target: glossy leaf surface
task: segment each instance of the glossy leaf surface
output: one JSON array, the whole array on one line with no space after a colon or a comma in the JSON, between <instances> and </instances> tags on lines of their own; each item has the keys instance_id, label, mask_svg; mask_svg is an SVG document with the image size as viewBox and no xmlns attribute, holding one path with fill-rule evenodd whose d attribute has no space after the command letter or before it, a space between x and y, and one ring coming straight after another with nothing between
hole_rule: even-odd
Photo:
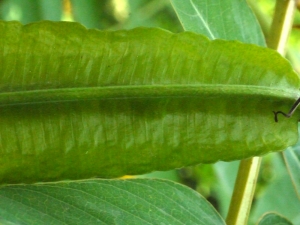
<instances>
[{"instance_id":1,"label":"glossy leaf surface","mask_svg":"<svg viewBox=\"0 0 300 225\"><path fill-rule=\"evenodd\" d=\"M290 119L280 117L279 123L274 123L273 110L288 110L299 94L299 77L292 70L288 62L274 51L252 45L220 40L210 41L203 36L188 32L175 34L160 29L146 28L115 32L88 30L76 23L65 23L43 22L23 26L15 22L1 22L0 71L1 137L0 178L2 183L9 183L87 178L95 176L108 177L149 172L153 170L165 170L200 163L209 163L221 160L227 161L250 157L284 149L297 141L297 115Z\"/></svg>"},{"instance_id":2,"label":"glossy leaf surface","mask_svg":"<svg viewBox=\"0 0 300 225\"><path fill-rule=\"evenodd\" d=\"M32 225L39 224L175 224L224 225L226 224L210 203L196 192L184 186L168 181L150 179L146 180L142 179L136 179L132 180L96 180L27 185L18 185L8 186L0 188L0 220L4 225L9 223L16 224L28 224Z\"/></svg>"}]
</instances>

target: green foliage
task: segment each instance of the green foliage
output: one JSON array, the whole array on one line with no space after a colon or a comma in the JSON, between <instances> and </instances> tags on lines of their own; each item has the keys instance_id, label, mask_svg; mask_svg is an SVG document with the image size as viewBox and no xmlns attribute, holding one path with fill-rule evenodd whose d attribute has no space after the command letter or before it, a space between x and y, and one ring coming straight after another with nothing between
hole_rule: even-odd
<instances>
[{"instance_id":1,"label":"green foliage","mask_svg":"<svg viewBox=\"0 0 300 225\"><path fill-rule=\"evenodd\" d=\"M265 42L260 27L255 21L255 17L249 7L244 1L236 0L228 1L216 0L210 5L207 1L199 0L189 0L185 1L179 0L171 0L171 1L184 29L188 31L191 31L205 35L210 39L238 40L247 43L251 43L262 46L265 46ZM226 15L235 15L233 16L224 16L224 11Z\"/></svg>"},{"instance_id":2,"label":"green foliage","mask_svg":"<svg viewBox=\"0 0 300 225\"><path fill-rule=\"evenodd\" d=\"M168 224L194 224L205 225L226 224L211 205L200 195L195 192L191 192L187 187L168 181L152 179L134 179L132 180L94 180L74 182L22 185L7 186L0 189L0 218L4 218L15 224L88 224L107 224L159 224L163 223ZM13 210L15 212L31 212L27 214L19 213L12 215ZM52 208L51 212L47 209Z\"/></svg>"},{"instance_id":3,"label":"green foliage","mask_svg":"<svg viewBox=\"0 0 300 225\"><path fill-rule=\"evenodd\" d=\"M264 179L265 185L261 184L260 190L252 209L252 215L250 219L253 224L264 214L270 212L277 212L293 221L295 225L299 224L299 214L300 202L297 196L281 155L276 154L266 157L262 171L261 170L262 175L261 179Z\"/></svg>"},{"instance_id":4,"label":"green foliage","mask_svg":"<svg viewBox=\"0 0 300 225\"><path fill-rule=\"evenodd\" d=\"M294 186L295 189L299 199L300 199L300 148L300 144L298 140L298 143L294 146L287 149L283 154L284 154L284 158L286 162L288 170L288 171L293 182Z\"/></svg>"},{"instance_id":5,"label":"green foliage","mask_svg":"<svg viewBox=\"0 0 300 225\"><path fill-rule=\"evenodd\" d=\"M262 219L259 221L258 225L292 225L292 223L285 218L277 214L273 213L269 213L265 215L264 215Z\"/></svg>"},{"instance_id":6,"label":"green foliage","mask_svg":"<svg viewBox=\"0 0 300 225\"><path fill-rule=\"evenodd\" d=\"M194 164L241 159L285 148L295 143L298 137L295 117L275 123L272 111L278 109L288 109L297 95L300 84L298 75L293 72L289 64L275 51L253 45L219 40L210 41L203 36L188 32L175 34L160 29L148 28L141 28L128 31L106 31L88 30L76 23L60 22L42 22L24 26L15 22L1 22L0 27L2 38L0 48L5 49L1 57L0 76L1 88L0 99L2 106L1 116L3 120L0 131L3 139L2 146L6 151L2 153L1 164L1 182L11 183L68 179L82 179L96 176L105 177L114 177L130 174L139 174L156 170L166 170ZM236 108L230 107L234 101ZM17 120L18 130L14 125Z\"/></svg>"},{"instance_id":7,"label":"green foliage","mask_svg":"<svg viewBox=\"0 0 300 225\"><path fill-rule=\"evenodd\" d=\"M65 49L61 56L68 52L79 57L71 58L57 58L55 51L29 47L38 46L39 35L45 35L40 27L31 37L22 39L21 55L17 46L9 49L0 48L0 74L5 68L14 72L5 77L1 76L1 109L0 144L2 153L11 153L15 149L26 149L23 155L19 150L8 158L1 156L0 172L7 175L6 182L14 180L20 182L37 180L88 177L106 173L108 169L119 175L132 171L138 173L155 169L167 169L198 162L208 157L215 160L241 158L251 155L263 154L270 151L281 150L295 142L297 130L296 126L297 114L291 120L280 116L278 125L274 121L272 110L287 111L299 94L299 79L282 58L268 50L249 52L249 49L263 49L257 47L218 40L211 42L197 35L176 35L156 29L150 30L177 38L181 37L183 41L171 47L171 43L162 43L162 38L144 35L141 40L154 39L147 50L150 56L140 55L142 59L150 59L161 66L157 71L165 75L157 78L154 86L149 79L146 85L141 78L146 76L150 66L139 69L137 89L133 90L132 85L122 83L127 71L124 67L119 79L112 79L120 88L109 83L106 90L102 83L89 78L88 69L93 68L86 62L107 65L97 58L88 60L89 54L85 53L83 61L79 59L86 45L81 45L82 36L76 36L76 31L87 34L98 31L88 31L80 26L70 24L75 30L68 30L68 26L51 36L60 36L56 41L61 45L56 49ZM0 224L45 224L45 218L52 220L53 224L91 224L92 220L100 224L146 224L175 223L189 224L225 224L205 199L191 190L170 182L154 180L88 180L84 181L64 181L57 183L42 183L30 185L10 185L0 187ZM180 20L167 0L101 1L71 1L71 12L60 1L34 0L2 0L0 4L0 18L7 20L20 20L23 24L43 19L55 20L74 19L83 23L86 27L115 30L140 26L164 28L174 32L182 31L179 20L185 30L199 32L213 39L207 32L220 39L240 41L264 46L264 41L255 18L245 2L232 0L219 1L203 0L171 1ZM278 212L299 224L297 214L300 204L280 159L269 154L260 173L262 182L257 193L250 224L255 223L262 214L269 210ZM206 165L207 172L203 169L194 173L195 184L191 185L215 202L214 206L225 216L236 170L236 164L221 162L214 165ZM171 62L160 50L156 56L152 47L164 45L168 50L173 60L182 59L187 56L179 52L191 45L189 52L194 52L194 57L205 58L194 49L204 45L209 42L212 57L208 57L210 72L199 73L190 69L188 60L170 66L173 75L182 64L182 74L171 79L163 69ZM170 137L164 146L151 148L156 155L151 158L145 147L154 143L145 142L138 150L112 153L104 150L118 144L125 150L127 145L132 146L128 139L134 138L135 143L141 143L141 128L147 129L148 138L161 137L154 120L165 121L166 115L172 115L172 119L167 120L164 134ZM284 153L296 188L299 178L297 153L291 150ZM99 148L101 127L106 126L106 134L117 135L120 141L107 142L104 149ZM289 224L281 216L270 214L261 219L261 224L274 224L279 221ZM8 47L9 41L15 41L18 36L13 31L4 38L6 32L0 32L0 45ZM136 125L129 131L136 136L128 136L124 129L125 123L121 115L131 115L129 122ZM203 130L201 122L193 123L188 119L200 112L206 126ZM201 78L209 78L211 74L213 78L207 83L208 89L199 88L202 83L196 80ZM248 73L244 80L239 80L239 71L234 68L243 68ZM107 70L104 75L117 73L121 66L115 63L112 70ZM174 172L156 173L147 176L171 176L175 181ZM140 43L133 48L139 54L141 43L132 39L126 44ZM93 57L97 56L95 43L88 49ZM86 157L73 151L78 147L88 153ZM232 70L228 73L222 70L218 60ZM186 76L190 70L195 80L189 84ZM120 94L127 99L108 100L108 96L115 97ZM212 146L209 151L197 150L204 142L206 147ZM77 40L77 48L71 47L70 36ZM224 136L230 138L218 139L225 125L227 131ZM87 70L72 70L75 62ZM164 101L154 101L150 95L163 97ZM32 68L37 76L31 79L28 67ZM99 155L91 155L90 149L100 151ZM25 28L15 23L19 33ZM253 143L263 143L257 151ZM116 7L124 4L123 11L119 12ZM274 71L274 77L262 71ZM215 168L216 177L212 179L212 168ZM188 36L199 37L194 39L183 39ZM167 79L172 80L171 85L164 83ZM31 56L35 49L40 55ZM42 148L48 155L43 159ZM232 56L238 54L233 65ZM57 68L58 64L63 70L60 74ZM216 74L211 70L215 67L219 70ZM60 152L50 146L59 146ZM197 146L183 144L195 142ZM226 57L219 57L224 50ZM68 69L64 62L71 64ZM103 32L111 35L123 32L112 33ZM261 60L262 64L252 64ZM219 76L219 72L229 76ZM232 49L232 46L245 46ZM111 44L116 40L107 40ZM109 156L109 160L100 159ZM217 84L218 88L210 89ZM44 56L48 50L48 58ZM48 70L46 64L53 69ZM139 102L135 97L141 97ZM168 124L173 124L170 130ZM170 149L170 155L165 154ZM35 177L40 172L40 178ZM175 53L170 50L177 49Z\"/></svg>"}]
</instances>

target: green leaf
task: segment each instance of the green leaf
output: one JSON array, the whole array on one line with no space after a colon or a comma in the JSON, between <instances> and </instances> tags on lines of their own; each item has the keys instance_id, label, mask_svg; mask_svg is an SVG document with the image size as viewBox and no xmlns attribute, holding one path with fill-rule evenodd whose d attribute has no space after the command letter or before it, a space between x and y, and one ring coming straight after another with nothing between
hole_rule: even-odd
<instances>
[{"instance_id":1,"label":"green leaf","mask_svg":"<svg viewBox=\"0 0 300 225\"><path fill-rule=\"evenodd\" d=\"M264 184L265 188L261 190L258 197L257 197L251 213L251 218L250 224L254 224L260 216L266 213L271 212L278 212L285 217L290 219L295 225L300 224L299 210L300 208L300 202L296 195L292 184L289 176L285 167L284 163L280 154L273 154L269 156L272 157L271 164L267 166L266 170L262 170L263 176L268 176L272 178L267 184ZM268 175L265 174L268 173Z\"/></svg>"},{"instance_id":2,"label":"green leaf","mask_svg":"<svg viewBox=\"0 0 300 225\"><path fill-rule=\"evenodd\" d=\"M1 5L2 10L3 18L7 20L18 20L22 22L23 23L28 23L36 21L41 20L41 12L39 6L39 1L41 0L9 0L7 1L3 1L3 5Z\"/></svg>"},{"instance_id":3,"label":"green leaf","mask_svg":"<svg viewBox=\"0 0 300 225\"><path fill-rule=\"evenodd\" d=\"M84 0L86 1L78 0L71 0L72 6L72 12L73 10L75 20L81 23L87 27L90 28L95 28L104 29L109 27L115 24L117 22L116 21L112 14L112 10L111 9L110 11L108 6L111 1L107 0Z\"/></svg>"},{"instance_id":4,"label":"green leaf","mask_svg":"<svg viewBox=\"0 0 300 225\"><path fill-rule=\"evenodd\" d=\"M293 225L289 220L282 216L278 214L274 213L268 213L264 215L263 218L261 218L258 224L259 225Z\"/></svg>"},{"instance_id":5,"label":"green leaf","mask_svg":"<svg viewBox=\"0 0 300 225\"><path fill-rule=\"evenodd\" d=\"M16 224L74 224L181 224L220 225L225 223L208 201L196 192L184 186L169 181L140 179L134 179L132 180L95 180L27 185L17 185L2 187L0 190L0 219Z\"/></svg>"},{"instance_id":6,"label":"green leaf","mask_svg":"<svg viewBox=\"0 0 300 225\"><path fill-rule=\"evenodd\" d=\"M61 20L62 16L63 8L63 4L61 0L50 0L52 1L46 0L39 0L39 4L41 13L42 19L46 20L50 20L57 21Z\"/></svg>"},{"instance_id":7,"label":"green leaf","mask_svg":"<svg viewBox=\"0 0 300 225\"><path fill-rule=\"evenodd\" d=\"M156 170L164 170L201 163L211 163L219 160L228 161L250 157L284 149L297 141L297 116L287 119L280 115L278 124L274 122L273 111L280 110L287 111L299 95L300 80L287 61L274 51L253 45L221 40L210 41L203 36L188 32L177 34L154 28L142 28L126 31L111 32L86 29L77 23L59 22L42 22L23 26L16 22L0 22L0 29L0 92L1 117L0 136L0 183L10 183L90 178L95 176L115 177L127 174L139 174Z\"/></svg>"},{"instance_id":8,"label":"green leaf","mask_svg":"<svg viewBox=\"0 0 300 225\"><path fill-rule=\"evenodd\" d=\"M52 1L46 0L7 0L0 3L0 12L3 16L2 20L3 19L8 20L17 20L23 23L28 23L41 20L54 20L59 21L62 16L62 9L63 5L61 0L50 0Z\"/></svg>"},{"instance_id":9,"label":"green leaf","mask_svg":"<svg viewBox=\"0 0 300 225\"><path fill-rule=\"evenodd\" d=\"M218 210L223 218L225 218L228 213L228 211L235 183L235 179L236 179L239 166L239 161L233 161L231 162L218 162L214 164L213 165L214 170L216 178L217 178L213 185L212 184L212 188L218 200Z\"/></svg>"},{"instance_id":10,"label":"green leaf","mask_svg":"<svg viewBox=\"0 0 300 225\"><path fill-rule=\"evenodd\" d=\"M261 30L256 19L245 0L241 1L241 0L188 0L184 1L180 0L170 0L185 30L203 34L211 39L215 39L238 40L247 43L251 43L265 46L265 41Z\"/></svg>"},{"instance_id":11,"label":"green leaf","mask_svg":"<svg viewBox=\"0 0 300 225\"><path fill-rule=\"evenodd\" d=\"M131 29L139 26L148 27L158 27L166 29L177 33L182 31L181 25L177 17L169 0L141 0L137 1L128 1L128 5L129 13L128 17L123 24L119 24L118 28L121 27L124 29Z\"/></svg>"},{"instance_id":12,"label":"green leaf","mask_svg":"<svg viewBox=\"0 0 300 225\"><path fill-rule=\"evenodd\" d=\"M288 171L293 183L294 187L299 199L300 199L300 143L298 140L298 142L295 146L291 147L290 147L283 153L286 164Z\"/></svg>"}]
</instances>

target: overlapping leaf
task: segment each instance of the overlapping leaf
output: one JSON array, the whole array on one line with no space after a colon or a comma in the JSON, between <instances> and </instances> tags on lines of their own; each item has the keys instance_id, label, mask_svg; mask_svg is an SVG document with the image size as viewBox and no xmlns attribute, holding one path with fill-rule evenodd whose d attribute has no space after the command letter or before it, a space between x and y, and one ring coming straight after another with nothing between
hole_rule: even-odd
<instances>
[{"instance_id":1,"label":"overlapping leaf","mask_svg":"<svg viewBox=\"0 0 300 225\"><path fill-rule=\"evenodd\" d=\"M282 216L278 214L274 213L268 213L263 216L259 222L258 225L293 225L289 220Z\"/></svg>"},{"instance_id":2,"label":"overlapping leaf","mask_svg":"<svg viewBox=\"0 0 300 225\"><path fill-rule=\"evenodd\" d=\"M152 170L164 170L203 162L208 163L220 160L234 160L281 150L297 141L297 117L290 119L280 118L279 123L274 123L273 110L287 110L299 94L299 77L292 70L287 61L274 51L252 45L220 40L210 41L204 37L190 32L175 34L159 29L142 28L126 31L110 32L106 31L88 30L76 23L62 23L44 22L23 26L15 22L1 22L0 71L1 137L0 180L10 183L60 179L76 179L96 176L109 177L148 172Z\"/></svg>"},{"instance_id":3,"label":"overlapping leaf","mask_svg":"<svg viewBox=\"0 0 300 225\"><path fill-rule=\"evenodd\" d=\"M250 43L265 46L265 41L255 17L249 8L246 1L234 0L188 0L184 1L180 0L170 0L184 29L188 31L191 31L202 34L212 39L238 40L246 43Z\"/></svg>"},{"instance_id":4,"label":"overlapping leaf","mask_svg":"<svg viewBox=\"0 0 300 225\"><path fill-rule=\"evenodd\" d=\"M291 147L290 147L283 153L287 168L292 181L294 187L299 199L300 199L300 147L299 149L300 143L298 142L295 146Z\"/></svg>"},{"instance_id":5,"label":"overlapping leaf","mask_svg":"<svg viewBox=\"0 0 300 225\"><path fill-rule=\"evenodd\" d=\"M53 183L29 185L18 185L3 187L0 190L0 222L4 224L71 224L182 224L217 225L224 225L225 223L209 202L197 193L184 186L168 181L149 179L137 179L133 180L95 180L72 182ZM5 217L5 221L1 220Z\"/></svg>"}]
</instances>

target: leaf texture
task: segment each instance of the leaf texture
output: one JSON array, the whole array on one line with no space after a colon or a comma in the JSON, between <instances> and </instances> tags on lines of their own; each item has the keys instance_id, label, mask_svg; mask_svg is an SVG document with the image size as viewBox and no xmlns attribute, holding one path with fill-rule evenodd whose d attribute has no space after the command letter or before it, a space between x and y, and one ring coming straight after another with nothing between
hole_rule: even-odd
<instances>
[{"instance_id":1,"label":"leaf texture","mask_svg":"<svg viewBox=\"0 0 300 225\"><path fill-rule=\"evenodd\" d=\"M206 35L210 39L238 40L247 43L257 44L265 47L265 41L258 22L248 5L246 1L234 0L188 0L184 1L180 0L170 0L185 31L194 31L194 32Z\"/></svg>"},{"instance_id":2,"label":"leaf texture","mask_svg":"<svg viewBox=\"0 0 300 225\"><path fill-rule=\"evenodd\" d=\"M24 185L13 185L0 188L0 222L4 224L27 224L31 225L48 224L139 224L174 224L225 225L224 221L209 202L203 197L196 192L179 184L168 181L153 179L147 179L119 180L91 180L72 182L62 182L42 184Z\"/></svg>"},{"instance_id":3,"label":"leaf texture","mask_svg":"<svg viewBox=\"0 0 300 225\"><path fill-rule=\"evenodd\" d=\"M123 31L109 31L89 30L76 23L46 21L23 26L17 22L0 22L0 103L1 107L0 146L0 179L2 183L10 183L89 178L94 176L115 177L127 174L138 174L155 170L165 170L200 163L211 163L219 160L228 161L250 157L284 149L297 141L297 118L286 119L281 117L279 123L275 123L272 111L288 109L299 95L299 78L287 61L274 51L253 45L232 41L219 40L209 41L206 37L190 32L176 34L156 28L140 28Z\"/></svg>"}]
</instances>

